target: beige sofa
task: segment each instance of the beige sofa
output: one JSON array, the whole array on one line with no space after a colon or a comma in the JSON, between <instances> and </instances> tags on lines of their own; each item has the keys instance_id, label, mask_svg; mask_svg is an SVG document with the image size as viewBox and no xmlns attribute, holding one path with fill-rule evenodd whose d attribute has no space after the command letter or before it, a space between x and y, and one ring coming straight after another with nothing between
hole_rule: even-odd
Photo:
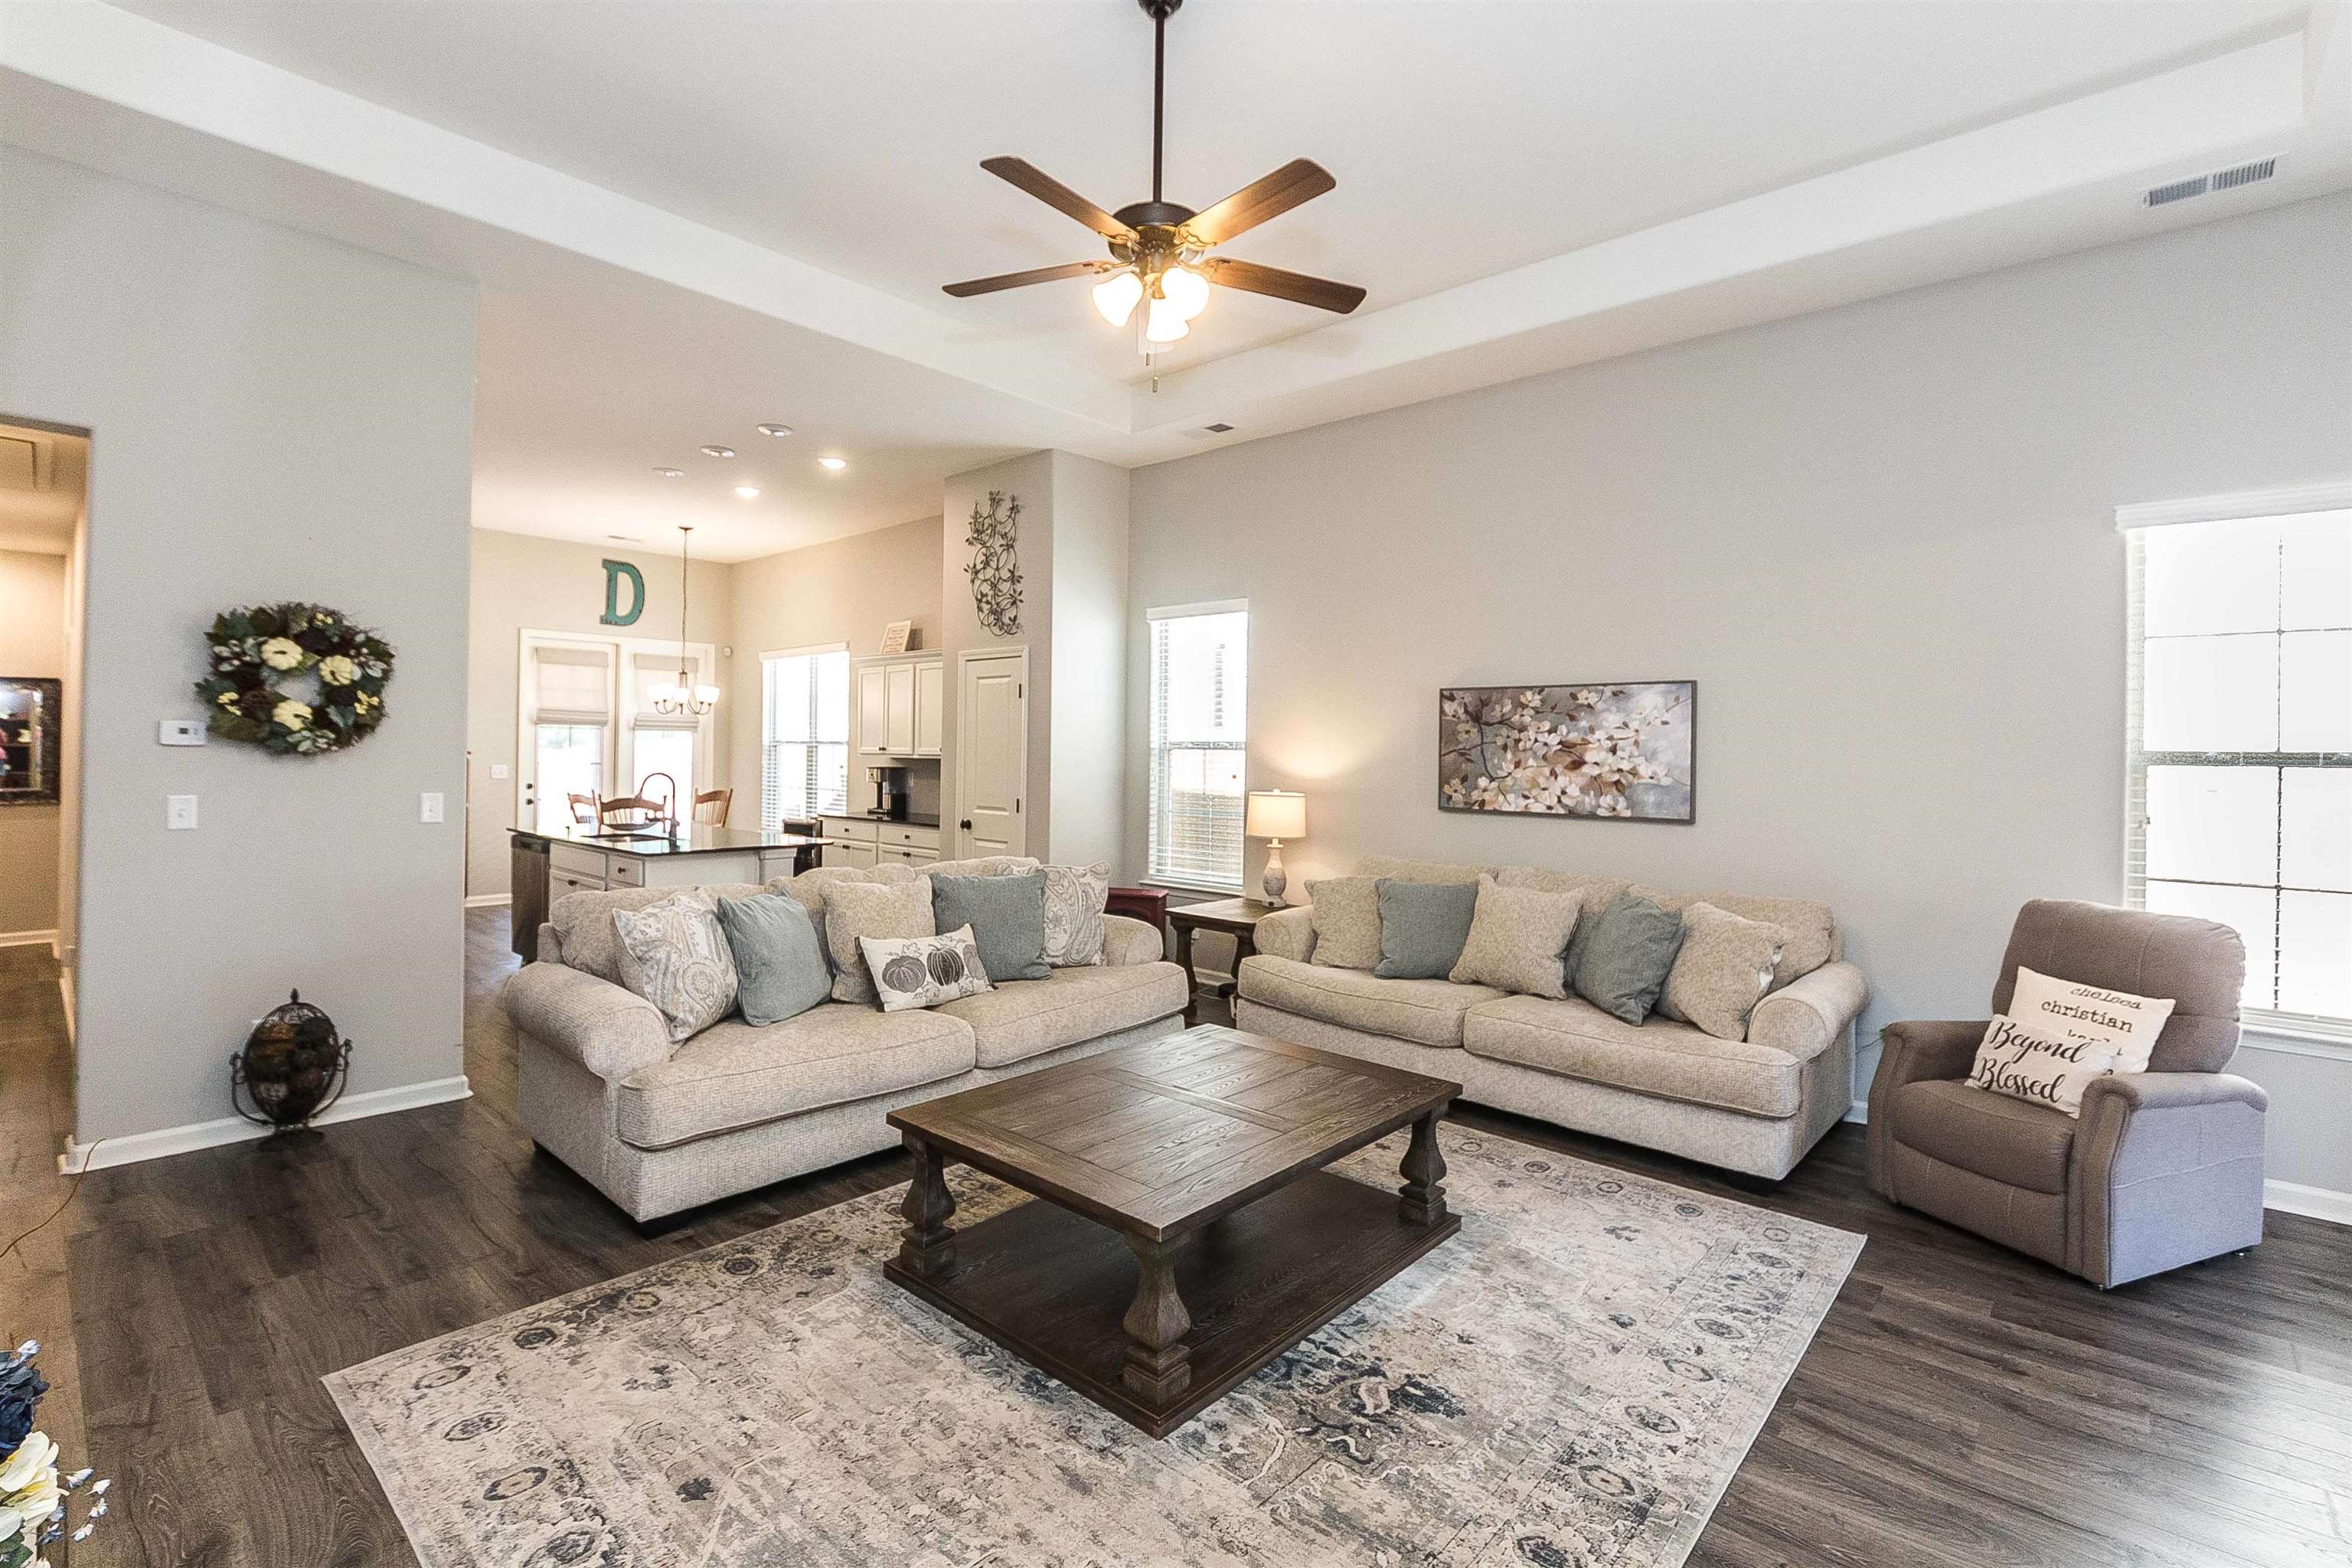
<instances>
[{"instance_id":1,"label":"beige sofa","mask_svg":"<svg viewBox=\"0 0 2352 1568\"><path fill-rule=\"evenodd\" d=\"M884 1013L874 1005L827 1002L781 1024L755 1028L735 1015L674 1046L655 1006L620 985L612 910L639 908L678 891L677 888L575 893L555 900L541 931L539 959L509 979L503 1001L518 1034L520 1114L530 1137L642 1223L898 1143L886 1113L904 1105L1180 1030L1186 989L1183 970L1163 960L1160 932L1137 921L1108 916L1104 964L1055 970L1045 980L1015 982L934 1009ZM923 874L894 862L858 874L861 879L898 881ZM715 885L720 897L750 897L759 886ZM768 889L790 892L796 879L778 879ZM945 863L940 871L982 868L977 863Z\"/></svg>"},{"instance_id":2,"label":"beige sofa","mask_svg":"<svg viewBox=\"0 0 2352 1568\"><path fill-rule=\"evenodd\" d=\"M1853 1024L1867 996L1861 973L1843 960L1836 924L1826 906L1808 900L1727 894L1676 895L1636 888L1671 908L1704 901L1790 931L1773 989L1755 1008L1744 1040L1724 1040L1656 1015L1633 1027L1576 998L1555 1000L1439 980L1397 980L1311 963L1316 938L1308 908L1289 909L1259 921L1254 938L1256 953L1240 963L1234 1014L1241 1028L1462 1082L1465 1099L1767 1180L1782 1178L1852 1106ZM1578 892L1587 919L1631 884L1627 880L1521 868L1491 868L1372 858L1357 873L1414 881L1470 881L1488 868L1505 884Z\"/></svg>"}]
</instances>

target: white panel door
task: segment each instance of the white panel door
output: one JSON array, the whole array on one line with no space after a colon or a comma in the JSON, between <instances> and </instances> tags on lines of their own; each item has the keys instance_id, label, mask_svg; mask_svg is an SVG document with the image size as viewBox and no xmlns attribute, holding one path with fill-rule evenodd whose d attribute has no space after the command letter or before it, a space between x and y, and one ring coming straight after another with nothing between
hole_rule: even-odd
<instances>
[{"instance_id":1,"label":"white panel door","mask_svg":"<svg viewBox=\"0 0 2352 1568\"><path fill-rule=\"evenodd\" d=\"M1026 763L1025 652L967 658L960 666L958 776L961 805L961 857L1026 854L1024 800Z\"/></svg>"},{"instance_id":2,"label":"white panel door","mask_svg":"<svg viewBox=\"0 0 2352 1568\"><path fill-rule=\"evenodd\" d=\"M941 752L944 668L940 661L932 661L916 666L914 692L915 712L914 753L919 756L939 757Z\"/></svg>"},{"instance_id":3,"label":"white panel door","mask_svg":"<svg viewBox=\"0 0 2352 1568\"><path fill-rule=\"evenodd\" d=\"M857 668L856 681L858 750L865 753L886 753L887 749L887 704L884 667L866 666Z\"/></svg>"}]
</instances>

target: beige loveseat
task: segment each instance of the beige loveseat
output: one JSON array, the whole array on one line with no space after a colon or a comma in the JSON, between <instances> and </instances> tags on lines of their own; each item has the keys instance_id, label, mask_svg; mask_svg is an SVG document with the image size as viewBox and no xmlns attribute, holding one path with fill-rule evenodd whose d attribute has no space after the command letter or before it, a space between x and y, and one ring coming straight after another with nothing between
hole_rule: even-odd
<instances>
[{"instance_id":1,"label":"beige loveseat","mask_svg":"<svg viewBox=\"0 0 2352 1568\"><path fill-rule=\"evenodd\" d=\"M780 1024L754 1028L736 1014L674 1046L657 1009L620 984L613 910L640 908L681 890L674 888L575 893L555 900L541 931L539 959L510 978L503 1000L518 1037L520 1113L530 1136L642 1223L898 1143L884 1117L895 1108L1181 1029L1186 989L1183 970L1162 959L1161 933L1140 921L1108 916L1103 965L1056 969L1045 980L1013 982L933 1009L885 1013L871 1005L827 1002ZM898 882L925 874L894 862L857 873L859 879ZM711 887L720 897L748 897L764 889L743 883ZM942 863L938 871L984 870L988 862ZM777 879L766 890L793 892L803 879ZM840 871L817 870L803 878L838 878Z\"/></svg>"},{"instance_id":2,"label":"beige loveseat","mask_svg":"<svg viewBox=\"0 0 2352 1568\"><path fill-rule=\"evenodd\" d=\"M1809 900L1724 894L1677 895L1634 888L1672 909L1700 900L1790 931L1773 989L1753 1010L1745 1040L1726 1040L1657 1015L1630 1026L1572 995L1562 1001L1434 979L1398 980L1311 963L1316 937L1309 908L1288 909L1258 922L1255 954L1239 964L1235 1015L1240 1028L1462 1082L1465 1099L1771 1181L1784 1176L1852 1106L1853 1023L1867 996L1861 973L1846 962L1830 910ZM1491 868L1373 858L1357 874L1425 882L1471 881L1488 869L1505 885L1578 892L1587 919L1631 885L1627 880L1524 868Z\"/></svg>"}]
</instances>

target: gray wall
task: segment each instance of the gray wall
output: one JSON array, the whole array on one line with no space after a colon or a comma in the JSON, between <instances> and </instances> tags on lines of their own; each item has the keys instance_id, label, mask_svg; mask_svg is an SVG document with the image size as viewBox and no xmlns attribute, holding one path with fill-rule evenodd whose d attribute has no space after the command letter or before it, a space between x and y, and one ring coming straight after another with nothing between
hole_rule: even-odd
<instances>
[{"instance_id":1,"label":"gray wall","mask_svg":"<svg viewBox=\"0 0 2352 1568\"><path fill-rule=\"evenodd\" d=\"M1128 472L1093 459L1059 451L1054 453L1051 584L1052 616L1050 698L1051 765L1048 841L1054 860L1071 864L1112 863L1115 875L1124 869L1127 598L1131 485Z\"/></svg>"},{"instance_id":2,"label":"gray wall","mask_svg":"<svg viewBox=\"0 0 2352 1568\"><path fill-rule=\"evenodd\" d=\"M1894 1018L1981 1016L2009 922L2030 896L2118 900L2122 890L2125 560L2115 505L2342 477L2352 468L2352 196L2336 196L1287 435L1139 471L1133 486L1132 605L1246 596L1252 604L1251 786L1305 790L1312 831L1288 856L1293 887L1381 851L1622 872L1671 887L1808 895L1831 903L1874 990L1864 1037ZM1440 686L1673 679L1699 681L1697 825L1687 826L1442 815L1435 807L1434 706ZM2352 1143L2339 1133L2352 1064L2300 1057L2294 1070L2333 1086L2278 1107L2273 1177L2352 1191ZM1130 616L1129 839L1139 862L1145 803L1142 630ZM2249 1050L2241 1070L2284 1075L2283 1059Z\"/></svg>"},{"instance_id":3,"label":"gray wall","mask_svg":"<svg viewBox=\"0 0 2352 1568\"><path fill-rule=\"evenodd\" d=\"M0 409L91 428L77 1136L83 1143L227 1116L229 1058L256 1017L298 985L356 1039L352 1089L366 1092L461 1073L461 850L474 291L468 283L12 149L1 149ZM205 671L203 629L222 607L276 597L322 601L378 629L399 653L383 729L349 754L301 760L217 742L198 750L159 747L156 721L199 711L189 684ZM166 793L201 795L200 829L164 831ZM446 821L420 825L418 794L445 792Z\"/></svg>"},{"instance_id":4,"label":"gray wall","mask_svg":"<svg viewBox=\"0 0 2352 1568\"><path fill-rule=\"evenodd\" d=\"M67 661L66 613L68 561L65 556L0 549L0 676L64 679ZM59 834L61 807L54 805L0 805L0 940L20 933L54 932L59 929Z\"/></svg>"}]
</instances>

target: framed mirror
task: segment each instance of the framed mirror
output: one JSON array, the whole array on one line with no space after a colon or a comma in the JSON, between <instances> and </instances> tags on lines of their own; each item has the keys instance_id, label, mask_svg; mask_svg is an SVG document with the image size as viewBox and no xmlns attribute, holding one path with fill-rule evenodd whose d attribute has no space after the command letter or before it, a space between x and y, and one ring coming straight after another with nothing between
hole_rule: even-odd
<instances>
[{"instance_id":1,"label":"framed mirror","mask_svg":"<svg viewBox=\"0 0 2352 1568\"><path fill-rule=\"evenodd\" d=\"M60 753L61 682L54 679L0 677L0 806L58 804L60 798L58 774Z\"/></svg>"}]
</instances>

